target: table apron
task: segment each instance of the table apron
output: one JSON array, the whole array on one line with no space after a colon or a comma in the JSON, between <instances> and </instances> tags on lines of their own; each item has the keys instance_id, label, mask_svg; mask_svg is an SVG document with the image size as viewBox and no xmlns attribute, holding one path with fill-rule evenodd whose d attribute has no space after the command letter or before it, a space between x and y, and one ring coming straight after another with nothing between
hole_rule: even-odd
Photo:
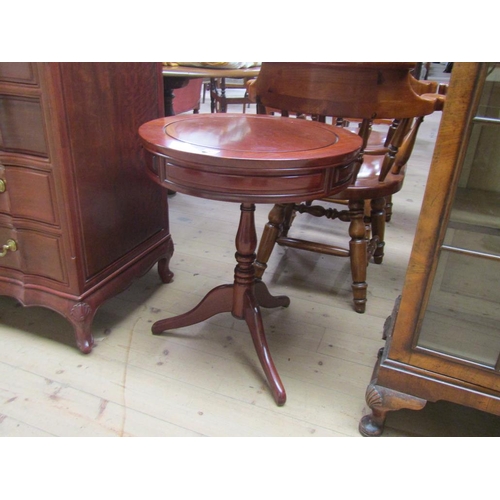
<instances>
[{"instance_id":1,"label":"table apron","mask_svg":"<svg viewBox=\"0 0 500 500\"><path fill-rule=\"evenodd\" d=\"M276 175L249 172L245 173L230 174L226 172L203 171L173 164L163 159L150 174L156 182L169 189L191 195L210 199L254 203L272 203L302 201L317 199L337 193L346 188L351 182L354 168L353 163L344 166L310 170L304 169L299 172L283 176L283 172L276 172Z\"/></svg>"}]
</instances>

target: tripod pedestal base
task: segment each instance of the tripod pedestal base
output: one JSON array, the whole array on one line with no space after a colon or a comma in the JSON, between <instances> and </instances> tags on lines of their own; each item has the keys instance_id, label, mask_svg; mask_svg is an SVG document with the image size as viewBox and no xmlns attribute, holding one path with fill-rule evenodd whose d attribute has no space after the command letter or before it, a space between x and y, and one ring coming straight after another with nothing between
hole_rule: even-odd
<instances>
[{"instance_id":1,"label":"tripod pedestal base","mask_svg":"<svg viewBox=\"0 0 500 500\"><path fill-rule=\"evenodd\" d=\"M255 206L251 204L242 204L240 223L236 239L236 259L238 263L235 269L234 283L217 287L211 290L195 308L178 316L157 321L152 327L152 334L159 334L165 331L195 324L204 321L217 314L227 312L231 312L234 317L245 321L250 331L255 349L271 389L274 398L278 406L282 406L286 400L286 393L271 356L265 335L260 306L268 308L279 307L286 307L291 303L287 296L274 296L270 294L266 285L261 280L255 280L254 262L255 258L256 238L254 219Z\"/></svg>"}]
</instances>

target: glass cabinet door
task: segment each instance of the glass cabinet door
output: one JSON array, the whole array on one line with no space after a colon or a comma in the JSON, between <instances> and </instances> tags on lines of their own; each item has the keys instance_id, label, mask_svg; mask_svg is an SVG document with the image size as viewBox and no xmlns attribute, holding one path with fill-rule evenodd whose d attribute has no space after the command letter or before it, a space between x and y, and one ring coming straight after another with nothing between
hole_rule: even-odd
<instances>
[{"instance_id":1,"label":"glass cabinet door","mask_svg":"<svg viewBox=\"0 0 500 500\"><path fill-rule=\"evenodd\" d=\"M472 122L471 133L457 188L454 195L443 243L439 251L439 258L432 289L418 339L417 346L439 352L489 368L500 370L500 64L487 63L484 69L483 87Z\"/></svg>"}]
</instances>

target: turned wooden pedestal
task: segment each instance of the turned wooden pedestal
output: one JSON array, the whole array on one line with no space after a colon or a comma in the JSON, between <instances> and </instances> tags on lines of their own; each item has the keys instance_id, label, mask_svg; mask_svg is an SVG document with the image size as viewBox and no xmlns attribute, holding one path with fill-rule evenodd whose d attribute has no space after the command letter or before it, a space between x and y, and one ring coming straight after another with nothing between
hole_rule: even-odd
<instances>
[{"instance_id":1,"label":"turned wooden pedestal","mask_svg":"<svg viewBox=\"0 0 500 500\"><path fill-rule=\"evenodd\" d=\"M259 115L209 114L203 115L183 115L154 120L143 125L139 130L145 148L156 156L149 163L148 174L164 187L180 193L206 198L240 203L241 216L236 238L236 266L233 284L216 287L192 310L179 316L158 321L151 327L154 334L200 322L218 313L231 312L234 317L245 320L251 333L255 348L277 404L282 406L286 400L286 393L270 354L259 307L289 306L289 298L272 296L263 282L255 280L254 260L257 241L254 219L255 203L306 201L341 191L351 180L353 163L362 142L355 134L316 122Z\"/></svg>"}]
</instances>

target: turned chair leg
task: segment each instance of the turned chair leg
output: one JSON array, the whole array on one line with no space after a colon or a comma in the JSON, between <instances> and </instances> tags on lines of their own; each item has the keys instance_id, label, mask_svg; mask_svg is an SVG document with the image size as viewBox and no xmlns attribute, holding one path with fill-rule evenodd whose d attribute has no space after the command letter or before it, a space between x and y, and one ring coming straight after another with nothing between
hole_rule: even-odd
<instances>
[{"instance_id":1,"label":"turned chair leg","mask_svg":"<svg viewBox=\"0 0 500 500\"><path fill-rule=\"evenodd\" d=\"M385 208L386 202L385 198L371 200L371 224L372 236L376 241L376 247L373 254L374 262L377 264L381 264L383 260L385 241L384 242L385 234L386 213Z\"/></svg>"},{"instance_id":2,"label":"turned chair leg","mask_svg":"<svg viewBox=\"0 0 500 500\"><path fill-rule=\"evenodd\" d=\"M368 254L368 243L365 236L366 234L364 219L364 202L362 201L349 201L349 214L350 218L349 233L351 239L349 244L350 252L350 259L352 279L352 286L354 306L355 311L359 313L364 313L366 307L367 285L366 281Z\"/></svg>"},{"instance_id":3,"label":"turned chair leg","mask_svg":"<svg viewBox=\"0 0 500 500\"><path fill-rule=\"evenodd\" d=\"M255 270L255 277L260 280L267 267L267 263L275 246L277 240L282 234L287 208L290 204L276 204L271 210L268 217L268 222L265 226L261 238L256 256L256 260L254 264Z\"/></svg>"},{"instance_id":4,"label":"turned chair leg","mask_svg":"<svg viewBox=\"0 0 500 500\"><path fill-rule=\"evenodd\" d=\"M285 204L284 207L283 220L279 237L287 237L293 221L296 215L296 209L295 211L296 205L294 204Z\"/></svg>"},{"instance_id":5,"label":"turned chair leg","mask_svg":"<svg viewBox=\"0 0 500 500\"><path fill-rule=\"evenodd\" d=\"M392 196L392 195L385 197L386 202L385 206L386 218L386 222L390 222L392 218L393 207Z\"/></svg>"}]
</instances>

